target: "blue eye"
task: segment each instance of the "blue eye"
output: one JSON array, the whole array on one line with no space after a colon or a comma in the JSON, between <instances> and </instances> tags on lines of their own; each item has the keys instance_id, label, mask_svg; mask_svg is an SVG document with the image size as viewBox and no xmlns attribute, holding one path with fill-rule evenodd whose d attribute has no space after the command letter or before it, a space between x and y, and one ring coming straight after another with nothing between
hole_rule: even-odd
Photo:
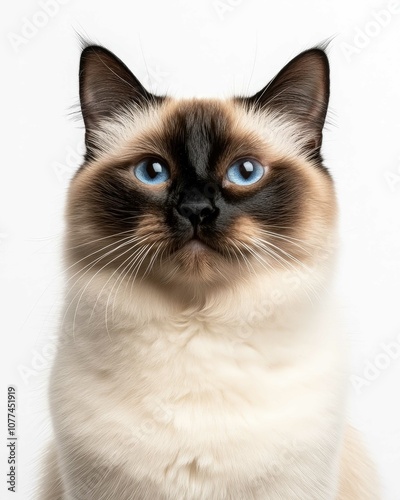
<instances>
[{"instance_id":1,"label":"blue eye","mask_svg":"<svg viewBox=\"0 0 400 500\"><path fill-rule=\"evenodd\" d=\"M170 176L169 171L166 165L162 161L153 158L149 158L142 161L135 167L134 172L136 177L142 182L146 184L153 185L161 184L168 180Z\"/></svg>"},{"instance_id":2,"label":"blue eye","mask_svg":"<svg viewBox=\"0 0 400 500\"><path fill-rule=\"evenodd\" d=\"M227 177L230 182L234 184L241 185L250 185L256 183L264 174L264 167L260 163L255 160L251 159L241 159L236 162L228 168L227 173Z\"/></svg>"}]
</instances>

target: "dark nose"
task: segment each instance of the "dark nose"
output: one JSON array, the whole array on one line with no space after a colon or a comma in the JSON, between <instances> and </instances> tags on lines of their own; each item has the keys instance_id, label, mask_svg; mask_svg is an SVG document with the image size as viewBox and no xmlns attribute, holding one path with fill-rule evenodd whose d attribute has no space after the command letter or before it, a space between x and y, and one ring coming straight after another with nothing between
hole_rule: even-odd
<instances>
[{"instance_id":1,"label":"dark nose","mask_svg":"<svg viewBox=\"0 0 400 500\"><path fill-rule=\"evenodd\" d=\"M178 207L178 211L180 215L187 219L191 222L193 226L196 226L209 221L213 219L217 214L217 209L212 205L211 201L207 197L202 199L192 200L184 200L180 203Z\"/></svg>"}]
</instances>

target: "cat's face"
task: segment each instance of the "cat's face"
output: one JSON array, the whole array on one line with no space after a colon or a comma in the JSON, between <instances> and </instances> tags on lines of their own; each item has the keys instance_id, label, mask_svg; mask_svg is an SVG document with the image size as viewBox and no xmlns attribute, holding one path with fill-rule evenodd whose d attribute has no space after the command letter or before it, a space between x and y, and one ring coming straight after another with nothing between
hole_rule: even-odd
<instances>
[{"instance_id":1,"label":"cat's face","mask_svg":"<svg viewBox=\"0 0 400 500\"><path fill-rule=\"evenodd\" d=\"M226 100L179 100L153 96L146 91L120 60L104 49L97 47L87 47L82 54L80 76L81 102L86 128L87 157L84 164L73 180L69 194L68 215L69 260L73 264L79 261L82 269L107 270L130 279L145 279L167 284L175 283L191 286L228 284L252 274L274 272L310 262L316 249L326 245L335 222L335 200L331 177L321 162L320 149L329 91L328 63L325 54L317 49L303 53L286 66L267 87L251 98L234 98Z\"/></svg>"}]
</instances>

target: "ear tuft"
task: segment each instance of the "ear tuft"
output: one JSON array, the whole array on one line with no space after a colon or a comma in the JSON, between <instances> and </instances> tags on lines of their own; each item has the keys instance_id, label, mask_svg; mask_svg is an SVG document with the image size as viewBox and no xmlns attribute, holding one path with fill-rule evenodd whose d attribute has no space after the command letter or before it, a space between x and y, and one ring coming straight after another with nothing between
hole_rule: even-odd
<instances>
[{"instance_id":1,"label":"ear tuft","mask_svg":"<svg viewBox=\"0 0 400 500\"><path fill-rule=\"evenodd\" d=\"M163 99L148 92L122 61L111 52L101 46L89 45L83 49L80 60L79 79L81 109L86 129L86 142L89 155L95 146L91 140L92 134L100 125L103 120L109 119L119 111L132 105L144 106Z\"/></svg>"},{"instance_id":2,"label":"ear tuft","mask_svg":"<svg viewBox=\"0 0 400 500\"><path fill-rule=\"evenodd\" d=\"M329 63L325 51L319 48L315 48L303 52L290 61L275 77L267 86L250 98L243 98L246 103L260 109L271 110L302 126L311 139L309 146L315 154L319 154L322 138L322 130L325 122L329 99Z\"/></svg>"}]
</instances>

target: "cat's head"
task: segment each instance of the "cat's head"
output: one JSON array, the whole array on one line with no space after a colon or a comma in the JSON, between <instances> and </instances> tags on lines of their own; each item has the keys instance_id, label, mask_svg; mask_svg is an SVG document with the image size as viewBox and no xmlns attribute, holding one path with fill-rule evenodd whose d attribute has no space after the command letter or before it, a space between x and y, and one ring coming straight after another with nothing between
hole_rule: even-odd
<instances>
[{"instance_id":1,"label":"cat's head","mask_svg":"<svg viewBox=\"0 0 400 500\"><path fill-rule=\"evenodd\" d=\"M67 209L69 262L82 270L106 271L132 280L150 280L168 286L194 287L226 285L256 274L280 272L312 263L320 255L315 250L326 246L335 225L336 207L332 178L322 163L320 151L329 95L329 65L324 50L314 49L304 52L288 63L268 85L252 97L236 97L224 100L199 99L185 100L156 96L147 91L123 63L105 48L89 46L83 50L80 67L80 98L86 133L87 154L84 163L72 181Z\"/></svg>"}]
</instances>

